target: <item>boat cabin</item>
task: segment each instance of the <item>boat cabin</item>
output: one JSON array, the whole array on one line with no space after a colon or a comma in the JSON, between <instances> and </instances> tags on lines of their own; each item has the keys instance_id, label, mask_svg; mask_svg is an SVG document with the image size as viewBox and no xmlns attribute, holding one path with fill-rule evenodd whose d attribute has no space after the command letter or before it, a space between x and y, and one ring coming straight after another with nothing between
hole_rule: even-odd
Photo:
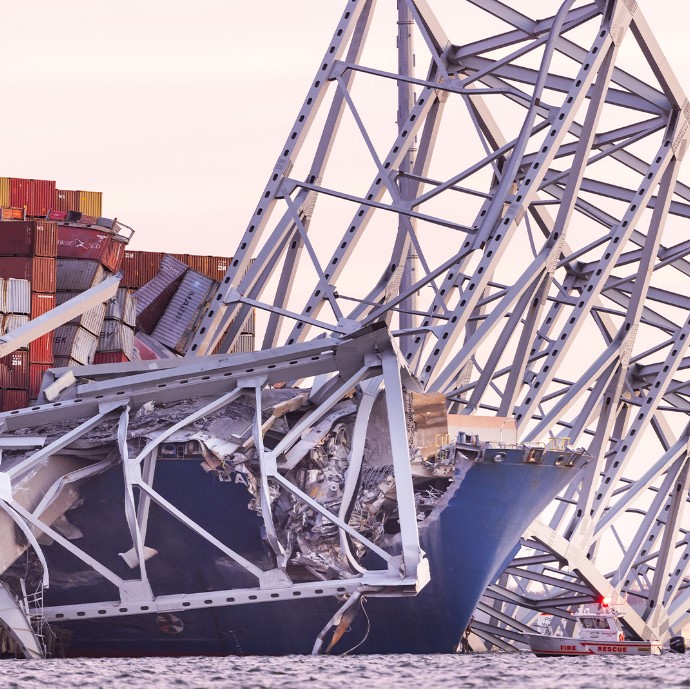
<instances>
[{"instance_id":1,"label":"boat cabin","mask_svg":"<svg viewBox=\"0 0 690 690\"><path fill-rule=\"evenodd\" d=\"M578 613L576 617L579 624L578 637L582 639L592 639L614 641L620 641L624 639L624 635L619 620L619 614L605 609L601 609L594 612L584 609L582 612Z\"/></svg>"}]
</instances>

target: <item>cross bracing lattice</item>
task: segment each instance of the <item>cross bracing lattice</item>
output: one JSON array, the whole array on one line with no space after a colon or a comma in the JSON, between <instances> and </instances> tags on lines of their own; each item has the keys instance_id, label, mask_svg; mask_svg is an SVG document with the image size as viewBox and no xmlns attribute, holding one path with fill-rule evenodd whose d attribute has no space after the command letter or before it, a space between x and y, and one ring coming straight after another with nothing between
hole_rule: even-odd
<instances>
[{"instance_id":1,"label":"cross bracing lattice","mask_svg":"<svg viewBox=\"0 0 690 690\"><path fill-rule=\"evenodd\" d=\"M498 644L507 626L501 611L527 620L542 598L554 607L564 591L610 587L637 602L638 627L648 625L662 633L678 631L687 619L689 542L687 528L689 410L690 269L688 232L690 189L678 174L687 148L690 105L635 1L545 2L349 0L240 243L231 266L188 354L204 354L219 343L226 352L238 337L252 308L259 309L263 348L295 343L326 333L344 334L381 320L393 329L406 362L428 391L444 392L452 412L516 417L520 439L535 442L557 436L586 447L594 459L526 539L529 552L494 585L490 636ZM546 578L555 553L559 574Z\"/></svg>"}]
</instances>

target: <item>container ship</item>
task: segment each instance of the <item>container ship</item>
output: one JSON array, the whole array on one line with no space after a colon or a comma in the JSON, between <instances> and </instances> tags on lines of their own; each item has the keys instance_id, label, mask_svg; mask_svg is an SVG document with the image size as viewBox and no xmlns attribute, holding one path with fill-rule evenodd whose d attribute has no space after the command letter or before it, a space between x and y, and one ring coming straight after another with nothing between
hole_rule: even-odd
<instances>
[{"instance_id":1,"label":"container ship","mask_svg":"<svg viewBox=\"0 0 690 690\"><path fill-rule=\"evenodd\" d=\"M116 295L2 359L0 566L3 607L1 645L6 653L30 656L116 656L347 653L450 653L457 650L481 594L513 557L522 532L587 463L587 454L564 445L518 444L514 420L447 414L443 395L422 393L405 366L384 323L349 334L254 353L253 316L247 319L237 353L183 357L229 259L135 252L126 247L133 231L120 221L101 217L100 198L29 183L23 186L7 183L0 238L3 328L9 340L18 327L76 299L120 270L122 277ZM31 207L33 197L10 196L18 188L42 189L47 202ZM290 382L312 379L312 387L299 387Z\"/></svg>"}]
</instances>

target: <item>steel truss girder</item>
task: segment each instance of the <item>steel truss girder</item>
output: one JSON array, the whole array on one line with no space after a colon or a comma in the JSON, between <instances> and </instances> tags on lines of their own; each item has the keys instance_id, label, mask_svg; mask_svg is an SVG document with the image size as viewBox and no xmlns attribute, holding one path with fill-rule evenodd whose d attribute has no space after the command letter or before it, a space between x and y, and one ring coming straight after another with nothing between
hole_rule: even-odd
<instances>
[{"instance_id":1,"label":"steel truss girder","mask_svg":"<svg viewBox=\"0 0 690 690\"><path fill-rule=\"evenodd\" d=\"M299 344L318 332L341 334L378 321L388 323L400 341L403 357L427 390L445 392L453 412L516 416L522 438L536 441L555 435L585 444L595 459L553 509L548 526L594 563L620 549L617 563L600 566L608 574L627 561L635 577L643 563L658 600L662 588L677 598L655 602L642 621L663 635L670 610L673 630L686 620L688 568L684 495L670 500L671 488L685 485L686 430L689 410L686 345L690 336L690 245L685 238L690 188L678 178L688 142L690 106L636 2L616 0L589 3L553 2L536 12L530 3L471 0L472 9L504 24L501 30L465 38L460 5L457 24L439 22L432 0L405 0L401 8L355 0L348 4L228 272L193 347L194 354L207 352L234 317L222 347L229 349L249 306L259 306L270 315L265 344ZM388 14L392 35L401 17L413 27L417 69L410 68L411 36L400 42L398 70L366 57L368 42L378 40L372 13ZM383 133L368 112L392 83L390 112L401 108L396 128ZM646 524L655 525L655 557L644 554L634 532L647 533ZM325 111L313 157L309 158L309 126ZM268 278L282 269L279 285L290 285L290 299L281 288L272 298ZM621 46L640 55L650 70L631 68ZM351 172L338 175L338 151L344 140ZM422 273L402 266L413 251ZM391 217L398 222L384 243L382 229ZM353 163L357 141L361 144L362 166ZM381 90L357 88L368 80ZM546 576L535 562L534 579ZM407 108L404 95L416 90Z\"/></svg>"},{"instance_id":2,"label":"steel truss girder","mask_svg":"<svg viewBox=\"0 0 690 690\"><path fill-rule=\"evenodd\" d=\"M330 338L253 355L250 362L246 356L219 356L161 364L146 376L139 366L108 367L108 372L87 366L76 377L91 370L100 375L100 380L73 385L63 402L35 407L33 421L40 426L93 416L24 459L11 462L2 474L2 507L21 527L46 568L46 560L31 530L43 532L115 586L120 591L120 601L49 608L42 613L48 620L146 614L152 611L181 611L189 608L274 601L286 598L351 595L355 593L412 595L424 585L428 576L419 544L416 511L409 468L410 461L402 396L403 379L415 387L385 328L374 326L342 339ZM253 443L260 457L264 527L277 554L277 568L264 570L221 542L153 489L158 447L174 434L235 401L246 389L255 395ZM360 383L371 388L369 399L382 387L389 421L399 517L401 555L391 555L284 477L292 449L300 443L302 456L318 441L303 445L302 436ZM292 584L284 569L285 557L273 524L267 481L273 480L338 527L340 531L379 555L387 565L383 570L366 570L358 564L356 577ZM155 596L147 575L146 561L150 554L145 546L149 506L152 501L257 579L257 588L208 593ZM125 518L133 546L128 553L120 554L135 572L134 578L124 579L71 542L40 518L66 486L104 471L119 462L124 476ZM60 477L32 513L15 501L13 483L51 459L53 453L70 451L70 445L98 427L104 421L117 422L117 457L96 462ZM263 444L263 429L272 423L262 421L262 390L268 381L282 381L289 372L301 376L330 374L332 385L313 411L305 414L270 451ZM148 400L157 400L160 389L168 391L167 401L190 399L190 395L201 396L201 403L183 418L156 431L136 454L129 453L130 425L133 413ZM14 420L10 412L2 414L0 422L11 428ZM364 441L360 431L355 451L363 453ZM365 431L368 411L366 404L361 428ZM46 570L43 583L47 586L49 574Z\"/></svg>"}]
</instances>

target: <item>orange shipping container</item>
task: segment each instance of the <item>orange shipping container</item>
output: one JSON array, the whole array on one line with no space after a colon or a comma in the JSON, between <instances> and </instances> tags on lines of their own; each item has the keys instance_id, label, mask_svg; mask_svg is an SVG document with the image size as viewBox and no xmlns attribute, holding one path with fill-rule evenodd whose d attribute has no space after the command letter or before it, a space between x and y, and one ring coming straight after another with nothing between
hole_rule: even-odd
<instances>
[{"instance_id":1,"label":"orange shipping container","mask_svg":"<svg viewBox=\"0 0 690 690\"><path fill-rule=\"evenodd\" d=\"M3 221L14 220L25 220L25 212L23 208L10 208L1 208L1 218Z\"/></svg>"},{"instance_id":2,"label":"orange shipping container","mask_svg":"<svg viewBox=\"0 0 690 690\"><path fill-rule=\"evenodd\" d=\"M55 308L56 304L56 293L43 293L33 292L31 295L31 319L35 318Z\"/></svg>"},{"instance_id":3,"label":"orange shipping container","mask_svg":"<svg viewBox=\"0 0 690 690\"><path fill-rule=\"evenodd\" d=\"M54 331L51 331L33 340L29 344L29 359L32 364L44 364L52 366L53 362L53 349Z\"/></svg>"}]
</instances>

